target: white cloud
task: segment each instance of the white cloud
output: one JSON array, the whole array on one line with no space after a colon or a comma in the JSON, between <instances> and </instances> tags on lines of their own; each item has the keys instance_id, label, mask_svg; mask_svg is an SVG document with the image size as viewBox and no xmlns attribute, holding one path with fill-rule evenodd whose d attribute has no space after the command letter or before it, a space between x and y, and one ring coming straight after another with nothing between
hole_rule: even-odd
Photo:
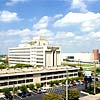
<instances>
[{"instance_id":1,"label":"white cloud","mask_svg":"<svg viewBox=\"0 0 100 100\"><path fill-rule=\"evenodd\" d=\"M42 35L47 37L51 37L55 34L53 32L47 29L39 29L41 30L34 31L36 35L39 35L37 36Z\"/></svg>"},{"instance_id":2,"label":"white cloud","mask_svg":"<svg viewBox=\"0 0 100 100\"><path fill-rule=\"evenodd\" d=\"M92 32L88 34L88 38L89 36L91 40L92 38L92 40L95 39L97 40L100 39L100 31L96 31L98 32Z\"/></svg>"},{"instance_id":3,"label":"white cloud","mask_svg":"<svg viewBox=\"0 0 100 100\"><path fill-rule=\"evenodd\" d=\"M65 32L61 33L61 32L57 34L56 33L56 38L71 38L75 36L74 33L70 32Z\"/></svg>"},{"instance_id":4,"label":"white cloud","mask_svg":"<svg viewBox=\"0 0 100 100\"><path fill-rule=\"evenodd\" d=\"M12 6L19 3L23 3L28 1L30 0L10 0L7 2L6 3L7 6Z\"/></svg>"},{"instance_id":5,"label":"white cloud","mask_svg":"<svg viewBox=\"0 0 100 100\"><path fill-rule=\"evenodd\" d=\"M5 11L0 11L0 21L2 22L6 22L4 23L9 22L22 20L18 17L17 13L13 12L11 12L4 10Z\"/></svg>"},{"instance_id":6,"label":"white cloud","mask_svg":"<svg viewBox=\"0 0 100 100\"><path fill-rule=\"evenodd\" d=\"M100 28L100 18L97 18L97 19L83 22L80 26L81 30L85 32L87 32L98 31Z\"/></svg>"},{"instance_id":7,"label":"white cloud","mask_svg":"<svg viewBox=\"0 0 100 100\"><path fill-rule=\"evenodd\" d=\"M84 1L85 0L72 0L71 7L71 9L80 9L81 12L87 12L88 10L87 11L87 6Z\"/></svg>"},{"instance_id":8,"label":"white cloud","mask_svg":"<svg viewBox=\"0 0 100 100\"><path fill-rule=\"evenodd\" d=\"M24 43L30 41L32 39L28 36L25 37L24 36L21 40L21 43Z\"/></svg>"},{"instance_id":9,"label":"white cloud","mask_svg":"<svg viewBox=\"0 0 100 100\"><path fill-rule=\"evenodd\" d=\"M62 15L64 14L58 14L53 17L54 19L58 19L64 16Z\"/></svg>"},{"instance_id":10,"label":"white cloud","mask_svg":"<svg viewBox=\"0 0 100 100\"><path fill-rule=\"evenodd\" d=\"M33 25L33 28L37 30L38 29L40 29L47 28L49 20L49 17L47 16L43 16L39 21L38 23L37 21L37 23Z\"/></svg>"},{"instance_id":11,"label":"white cloud","mask_svg":"<svg viewBox=\"0 0 100 100\"><path fill-rule=\"evenodd\" d=\"M33 31L30 31L32 30L25 28L27 29L17 30L11 29L7 31L2 31L0 32L0 36L6 36L4 35L9 36L16 36L25 37L31 35L33 35Z\"/></svg>"},{"instance_id":12,"label":"white cloud","mask_svg":"<svg viewBox=\"0 0 100 100\"><path fill-rule=\"evenodd\" d=\"M92 21L100 18L100 13L86 12L88 13L76 13L70 12L67 14L62 18L56 21L54 24L55 27L61 27L65 26L69 24L74 24L75 22L75 24L84 22L88 21Z\"/></svg>"}]
</instances>

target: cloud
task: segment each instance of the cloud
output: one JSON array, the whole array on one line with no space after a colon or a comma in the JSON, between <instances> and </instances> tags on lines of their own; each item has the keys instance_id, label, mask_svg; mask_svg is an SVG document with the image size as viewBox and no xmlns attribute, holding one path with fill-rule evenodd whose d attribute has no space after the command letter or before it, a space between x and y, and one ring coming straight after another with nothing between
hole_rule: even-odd
<instances>
[{"instance_id":1,"label":"cloud","mask_svg":"<svg viewBox=\"0 0 100 100\"><path fill-rule=\"evenodd\" d=\"M7 6L12 6L19 3L23 3L28 1L30 0L10 0L7 2L6 3Z\"/></svg>"},{"instance_id":2,"label":"cloud","mask_svg":"<svg viewBox=\"0 0 100 100\"><path fill-rule=\"evenodd\" d=\"M12 36L19 36L23 38L28 36L33 35L33 31L27 28L26 29L18 30L11 29L7 31L2 31L0 32L0 36L5 36L5 35L9 37Z\"/></svg>"},{"instance_id":3,"label":"cloud","mask_svg":"<svg viewBox=\"0 0 100 100\"><path fill-rule=\"evenodd\" d=\"M100 13L89 12L85 13L76 13L70 12L67 14L62 18L56 21L54 24L55 27L63 27L70 24L77 24L88 21L92 21L100 18Z\"/></svg>"},{"instance_id":4,"label":"cloud","mask_svg":"<svg viewBox=\"0 0 100 100\"><path fill-rule=\"evenodd\" d=\"M63 14L57 14L52 18L56 19L60 19L59 18L63 17Z\"/></svg>"},{"instance_id":5,"label":"cloud","mask_svg":"<svg viewBox=\"0 0 100 100\"><path fill-rule=\"evenodd\" d=\"M64 33L61 32L57 34L56 33L56 38L71 38L75 36L75 34L71 32L62 32Z\"/></svg>"},{"instance_id":6,"label":"cloud","mask_svg":"<svg viewBox=\"0 0 100 100\"><path fill-rule=\"evenodd\" d=\"M18 17L18 14L17 13L4 10L2 11L0 11L0 21L3 22L8 23L9 22L22 20Z\"/></svg>"},{"instance_id":7,"label":"cloud","mask_svg":"<svg viewBox=\"0 0 100 100\"><path fill-rule=\"evenodd\" d=\"M84 1L85 0L72 0L71 7L71 9L78 9L82 12L87 12L88 10L87 11L87 6Z\"/></svg>"},{"instance_id":8,"label":"cloud","mask_svg":"<svg viewBox=\"0 0 100 100\"><path fill-rule=\"evenodd\" d=\"M0 40L0 47L2 47L2 49L0 49L0 54L7 54L7 51L9 47L11 47L16 46L18 42L15 40L9 39L7 39L3 41Z\"/></svg>"},{"instance_id":9,"label":"cloud","mask_svg":"<svg viewBox=\"0 0 100 100\"><path fill-rule=\"evenodd\" d=\"M98 31L100 28L100 18L96 18L95 20L86 21L81 24L80 27L82 31L87 32Z\"/></svg>"},{"instance_id":10,"label":"cloud","mask_svg":"<svg viewBox=\"0 0 100 100\"><path fill-rule=\"evenodd\" d=\"M49 20L49 17L47 16L43 16L37 23L33 25L33 28L37 30L38 29L40 29L47 28Z\"/></svg>"},{"instance_id":11,"label":"cloud","mask_svg":"<svg viewBox=\"0 0 100 100\"><path fill-rule=\"evenodd\" d=\"M52 37L54 34L53 32L47 29L42 29L34 31L37 36L41 36L40 35L48 37Z\"/></svg>"}]
</instances>

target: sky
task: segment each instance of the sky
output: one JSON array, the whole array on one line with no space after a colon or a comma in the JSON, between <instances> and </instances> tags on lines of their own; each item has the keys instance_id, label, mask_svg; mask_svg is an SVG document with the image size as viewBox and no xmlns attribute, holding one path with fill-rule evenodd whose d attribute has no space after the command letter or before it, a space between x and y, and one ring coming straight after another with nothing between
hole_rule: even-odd
<instances>
[{"instance_id":1,"label":"sky","mask_svg":"<svg viewBox=\"0 0 100 100\"><path fill-rule=\"evenodd\" d=\"M56 45L61 47L61 52L71 53L74 52L92 52L93 49L99 49L100 51L100 0L0 0L0 54L7 54L8 48L17 47L19 44L24 43L33 39L37 36L44 36L50 41L50 45Z\"/></svg>"}]
</instances>

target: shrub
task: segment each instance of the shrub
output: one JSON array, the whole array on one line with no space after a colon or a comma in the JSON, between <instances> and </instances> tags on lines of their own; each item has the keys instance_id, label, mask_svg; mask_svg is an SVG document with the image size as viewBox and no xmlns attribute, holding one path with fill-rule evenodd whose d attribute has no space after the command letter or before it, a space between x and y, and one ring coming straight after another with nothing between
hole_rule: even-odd
<instances>
[{"instance_id":1,"label":"shrub","mask_svg":"<svg viewBox=\"0 0 100 100\"><path fill-rule=\"evenodd\" d=\"M70 88L68 91L68 100L78 100L79 96L80 96L80 92L75 88ZM64 100L66 100L66 93L65 91L62 95L62 98L64 98Z\"/></svg>"},{"instance_id":2,"label":"shrub","mask_svg":"<svg viewBox=\"0 0 100 100\"><path fill-rule=\"evenodd\" d=\"M48 93L50 94L45 94L44 96L44 100L61 100L61 96L57 94L53 93Z\"/></svg>"}]
</instances>

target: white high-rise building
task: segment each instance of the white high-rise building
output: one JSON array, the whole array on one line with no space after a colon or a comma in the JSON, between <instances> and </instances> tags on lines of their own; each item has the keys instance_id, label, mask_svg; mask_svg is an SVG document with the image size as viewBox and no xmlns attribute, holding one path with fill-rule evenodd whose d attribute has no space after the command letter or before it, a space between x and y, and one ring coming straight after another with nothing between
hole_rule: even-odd
<instances>
[{"instance_id":1,"label":"white high-rise building","mask_svg":"<svg viewBox=\"0 0 100 100\"><path fill-rule=\"evenodd\" d=\"M39 66L52 67L61 65L60 54L60 48L57 46L50 46L48 41L42 36L38 37L40 38L35 39L24 44L20 44L19 46L14 48L10 48L8 51L8 57L9 65L12 66L18 64L28 64L36 66Z\"/></svg>"}]
</instances>

